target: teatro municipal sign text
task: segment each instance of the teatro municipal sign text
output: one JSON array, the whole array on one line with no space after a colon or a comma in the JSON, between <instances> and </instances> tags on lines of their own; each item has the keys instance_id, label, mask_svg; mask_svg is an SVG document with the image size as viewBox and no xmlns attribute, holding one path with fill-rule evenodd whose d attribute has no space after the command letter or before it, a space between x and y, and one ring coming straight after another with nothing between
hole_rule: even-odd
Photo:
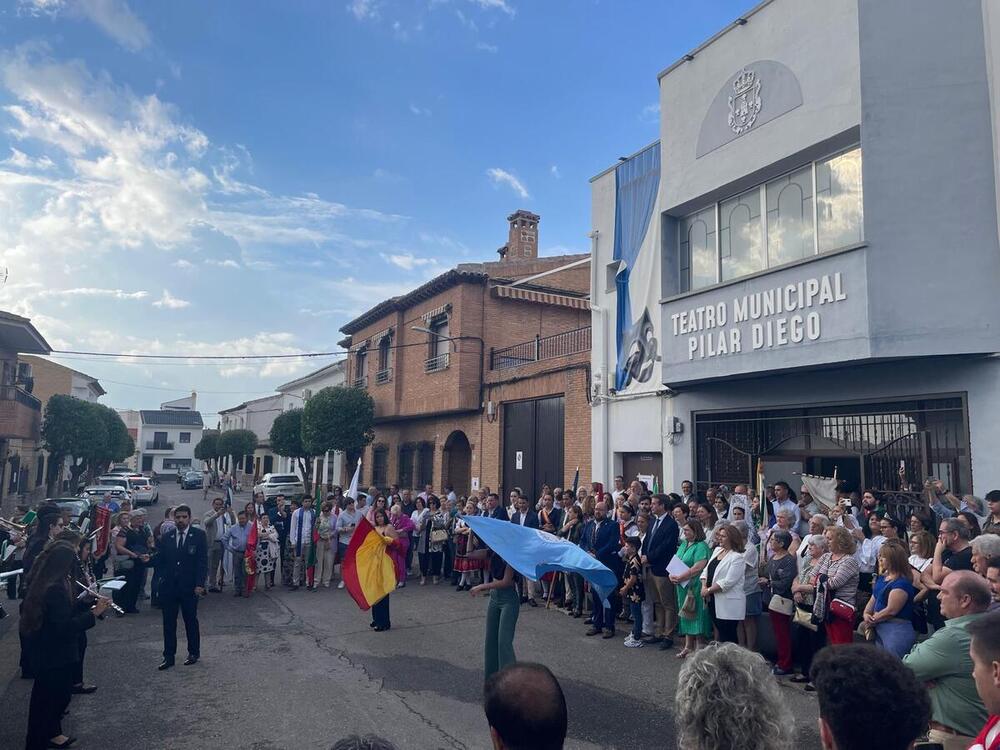
<instances>
[{"instance_id":1,"label":"teatro municipal sign text","mask_svg":"<svg viewBox=\"0 0 1000 750\"><path fill-rule=\"evenodd\" d=\"M736 297L731 300L697 307L670 315L673 337L687 336L687 359L692 360L740 353L747 350L773 349L821 339L824 315L830 306L848 299L839 272Z\"/></svg>"}]
</instances>

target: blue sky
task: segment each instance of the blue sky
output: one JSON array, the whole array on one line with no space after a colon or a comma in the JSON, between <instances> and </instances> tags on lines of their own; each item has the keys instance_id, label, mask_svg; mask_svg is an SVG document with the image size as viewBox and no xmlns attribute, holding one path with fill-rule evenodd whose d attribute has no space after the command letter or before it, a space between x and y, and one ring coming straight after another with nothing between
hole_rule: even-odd
<instances>
[{"instance_id":1,"label":"blue sky","mask_svg":"<svg viewBox=\"0 0 1000 750\"><path fill-rule=\"evenodd\" d=\"M197 355L335 350L342 323L388 296L402 292L460 262L491 259L506 237L505 215L520 207L539 213L541 254L586 251L590 216L589 177L658 137L657 73L753 4L745 2L494 0L336 0L332 2L57 0L6 0L0 7L0 259L9 276L0 293L0 308L30 316L55 349ZM217 365L62 358L58 360L102 379L113 407L146 409L195 389L209 424L218 410L257 396L330 360Z\"/></svg>"}]
</instances>

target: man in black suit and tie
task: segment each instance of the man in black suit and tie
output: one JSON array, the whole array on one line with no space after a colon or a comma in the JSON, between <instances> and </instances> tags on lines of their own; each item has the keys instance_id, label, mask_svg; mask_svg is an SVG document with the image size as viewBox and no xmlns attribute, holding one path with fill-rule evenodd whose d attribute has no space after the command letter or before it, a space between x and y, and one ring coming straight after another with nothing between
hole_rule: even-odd
<instances>
[{"instance_id":1,"label":"man in black suit and tie","mask_svg":"<svg viewBox=\"0 0 1000 750\"><path fill-rule=\"evenodd\" d=\"M183 616L187 640L188 656L183 664L192 665L198 661L200 654L200 635L197 614L198 598L203 595L207 573L207 541L205 533L201 529L190 526L191 512L189 506L181 505L174 509L174 519L176 528L161 536L156 562L161 581L159 592L162 609L164 646L163 661L157 669L164 670L174 666L177 643L176 631L178 608Z\"/></svg>"},{"instance_id":2,"label":"man in black suit and tie","mask_svg":"<svg viewBox=\"0 0 1000 750\"><path fill-rule=\"evenodd\" d=\"M675 554L678 546L679 528L669 512L667 496L659 494L653 496L651 505L652 515L648 531L640 551L642 563L650 566L650 573L646 582L646 595L652 597L654 603L655 625L654 636L646 642L659 642L661 650L670 649L673 644L672 635L676 630L678 611L674 587L668 576L666 567Z\"/></svg>"}]
</instances>

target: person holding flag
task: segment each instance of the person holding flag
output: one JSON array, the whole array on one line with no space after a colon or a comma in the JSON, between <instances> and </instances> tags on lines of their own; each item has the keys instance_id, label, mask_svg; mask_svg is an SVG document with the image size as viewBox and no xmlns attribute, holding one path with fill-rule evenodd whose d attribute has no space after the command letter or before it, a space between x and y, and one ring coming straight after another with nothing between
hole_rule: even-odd
<instances>
[{"instance_id":1,"label":"person holding flag","mask_svg":"<svg viewBox=\"0 0 1000 750\"><path fill-rule=\"evenodd\" d=\"M470 594L474 597L481 593L489 592L489 602L487 610L484 652L484 680L488 680L491 675L516 661L513 641L520 608L520 602L515 585L513 568L502 558L489 548L472 551L467 557L474 559L488 560L491 582L476 585L470 589Z\"/></svg>"},{"instance_id":2,"label":"person holding flag","mask_svg":"<svg viewBox=\"0 0 1000 750\"><path fill-rule=\"evenodd\" d=\"M374 525L363 517L359 519L357 527L353 534L342 564L342 573L348 592L362 611L372 610L372 627L377 633L390 629L389 595L396 587L396 576L394 563L388 552L389 547L396 542L398 535L385 510L379 510L374 515Z\"/></svg>"}]
</instances>

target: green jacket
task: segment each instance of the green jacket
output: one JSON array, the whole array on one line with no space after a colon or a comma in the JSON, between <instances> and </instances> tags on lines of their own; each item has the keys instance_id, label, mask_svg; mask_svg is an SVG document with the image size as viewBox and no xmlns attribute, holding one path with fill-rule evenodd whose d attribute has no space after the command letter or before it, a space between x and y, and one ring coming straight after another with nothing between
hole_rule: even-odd
<instances>
[{"instance_id":1,"label":"green jacket","mask_svg":"<svg viewBox=\"0 0 1000 750\"><path fill-rule=\"evenodd\" d=\"M967 624L986 613L976 613L948 620L944 628L935 632L929 639L914 646L910 653L903 658L903 663L913 670L918 680L928 684L932 708L932 719L967 736L975 737L989 716L977 692L972 676L973 664L969 651L971 638L966 631Z\"/></svg>"}]
</instances>

